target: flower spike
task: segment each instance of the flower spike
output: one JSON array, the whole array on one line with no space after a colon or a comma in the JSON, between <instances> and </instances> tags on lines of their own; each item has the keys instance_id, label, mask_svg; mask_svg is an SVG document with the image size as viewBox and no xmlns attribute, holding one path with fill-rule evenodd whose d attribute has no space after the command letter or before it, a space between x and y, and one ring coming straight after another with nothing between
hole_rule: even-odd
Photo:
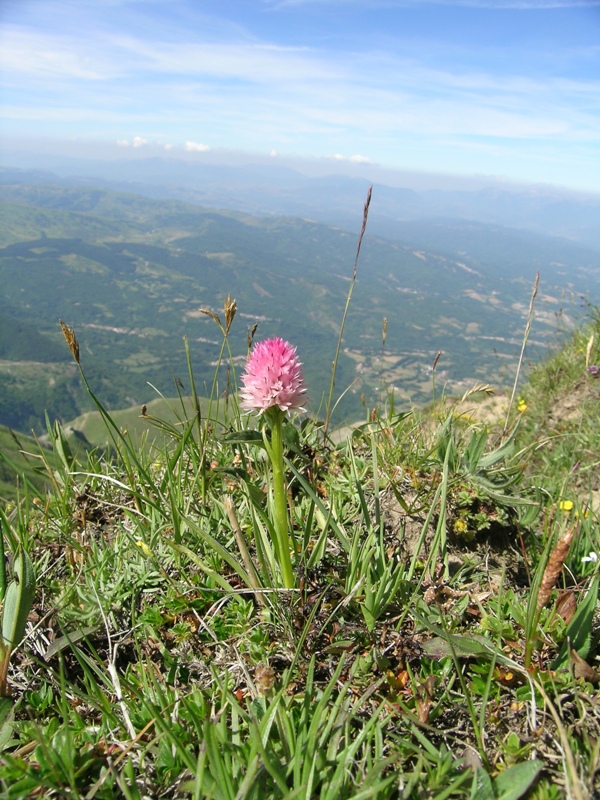
<instances>
[{"instance_id":1,"label":"flower spike","mask_svg":"<svg viewBox=\"0 0 600 800\"><path fill-rule=\"evenodd\" d=\"M253 348L248 358L245 371L241 378L243 386L240 392L241 401L240 405L247 410L257 410L260 414L270 408L277 407L282 411L288 413L293 410L304 411L302 404L305 391L302 373L302 365L296 354L296 348L280 338L274 338L257 343Z\"/></svg>"}]
</instances>

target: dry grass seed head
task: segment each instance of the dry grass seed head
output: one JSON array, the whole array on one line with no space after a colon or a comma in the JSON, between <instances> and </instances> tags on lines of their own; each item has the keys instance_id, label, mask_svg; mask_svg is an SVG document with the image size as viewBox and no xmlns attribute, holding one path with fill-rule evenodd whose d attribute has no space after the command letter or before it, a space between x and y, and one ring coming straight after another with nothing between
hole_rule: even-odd
<instances>
[{"instance_id":1,"label":"dry grass seed head","mask_svg":"<svg viewBox=\"0 0 600 800\"><path fill-rule=\"evenodd\" d=\"M67 325L61 320L59 320L60 325L64 336L66 340L72 355L77 365L81 364L80 363L79 345L73 328Z\"/></svg>"},{"instance_id":2,"label":"dry grass seed head","mask_svg":"<svg viewBox=\"0 0 600 800\"><path fill-rule=\"evenodd\" d=\"M224 303L225 325L225 333L228 334L235 316L237 309L236 299L232 300L229 293Z\"/></svg>"},{"instance_id":3,"label":"dry grass seed head","mask_svg":"<svg viewBox=\"0 0 600 800\"><path fill-rule=\"evenodd\" d=\"M549 556L544 572L540 586L537 599L537 609L543 608L548 601L550 595L556 584L571 546L577 528L574 526L567 531L561 538Z\"/></svg>"}]
</instances>

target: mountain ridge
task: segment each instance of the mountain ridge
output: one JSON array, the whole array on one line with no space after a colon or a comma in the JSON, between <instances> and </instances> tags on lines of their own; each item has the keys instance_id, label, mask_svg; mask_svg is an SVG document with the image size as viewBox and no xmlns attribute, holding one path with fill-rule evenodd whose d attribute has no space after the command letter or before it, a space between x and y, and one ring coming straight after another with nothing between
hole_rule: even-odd
<instances>
[{"instance_id":1,"label":"mountain ridge","mask_svg":"<svg viewBox=\"0 0 600 800\"><path fill-rule=\"evenodd\" d=\"M0 169L0 182L57 182L77 186L101 186L120 191L129 191L160 199L178 199L198 205L230 209L258 215L282 215L303 216L352 228L360 224L361 202L369 185L373 184L380 204L378 218L372 222L373 232L395 238L395 224L402 221L436 218L462 219L501 225L548 235L558 235L600 252L600 196L563 190L557 187L492 184L474 188L422 188L418 190L386 183L385 179L333 173L315 177L286 166L274 164L244 164L237 166L155 157L110 161L87 161L79 159L57 159L46 161L57 171L27 170L5 167Z\"/></svg>"}]
</instances>

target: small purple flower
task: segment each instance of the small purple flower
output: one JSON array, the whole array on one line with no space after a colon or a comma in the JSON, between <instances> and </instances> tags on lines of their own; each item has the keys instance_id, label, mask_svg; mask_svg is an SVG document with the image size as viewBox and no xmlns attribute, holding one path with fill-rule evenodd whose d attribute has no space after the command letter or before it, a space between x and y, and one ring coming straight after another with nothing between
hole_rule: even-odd
<instances>
[{"instance_id":1,"label":"small purple flower","mask_svg":"<svg viewBox=\"0 0 600 800\"><path fill-rule=\"evenodd\" d=\"M243 386L240 392L241 401L240 405L247 410L257 410L261 412L276 406L283 412L294 410L304 411L302 403L305 392L302 373L302 365L296 354L296 348L280 338L274 338L257 343L253 348L248 358L245 371L241 379Z\"/></svg>"},{"instance_id":2,"label":"small purple flower","mask_svg":"<svg viewBox=\"0 0 600 800\"><path fill-rule=\"evenodd\" d=\"M588 366L587 371L592 377L598 377L600 373L600 367L596 365L592 365Z\"/></svg>"}]
</instances>

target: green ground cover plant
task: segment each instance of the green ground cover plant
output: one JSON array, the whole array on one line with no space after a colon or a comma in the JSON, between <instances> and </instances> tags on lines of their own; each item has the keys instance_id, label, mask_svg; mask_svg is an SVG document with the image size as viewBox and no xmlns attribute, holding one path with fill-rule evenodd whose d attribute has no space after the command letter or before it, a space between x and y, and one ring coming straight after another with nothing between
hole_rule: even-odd
<instances>
[{"instance_id":1,"label":"green ground cover plant","mask_svg":"<svg viewBox=\"0 0 600 800\"><path fill-rule=\"evenodd\" d=\"M207 312L222 334L221 365L231 369L227 397L216 380L207 404L199 403L188 347L188 388L167 420L145 414L161 435L146 446L131 439L111 417L87 380L76 334L67 324L62 329L84 384L104 420L110 445L103 450L73 451L60 425L48 424L53 456L40 452L50 487L45 492L22 475L23 489L0 513L4 551L2 655L6 678L0 700L0 791L5 798L175 798L254 799L473 798L494 800L592 798L600 793L600 721L597 612L600 558L598 489L600 313L590 308L590 323L532 373L500 420L483 419L490 386L476 385L456 404L439 391L429 408L396 413L392 397L366 412L365 421L343 437L317 417L278 415L292 575L281 565L281 502L272 500L273 451L263 414L245 413L236 400L236 367L227 344L236 304L228 297L223 312Z\"/></svg>"}]
</instances>

